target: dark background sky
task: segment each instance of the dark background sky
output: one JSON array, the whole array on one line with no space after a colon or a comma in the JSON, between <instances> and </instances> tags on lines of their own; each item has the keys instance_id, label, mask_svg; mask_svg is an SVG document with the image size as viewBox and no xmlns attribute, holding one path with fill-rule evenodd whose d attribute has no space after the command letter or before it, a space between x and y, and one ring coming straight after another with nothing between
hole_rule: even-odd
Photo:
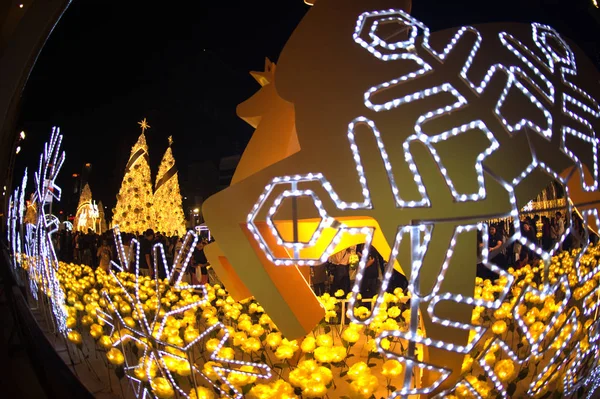
<instances>
[{"instance_id":1,"label":"dark background sky","mask_svg":"<svg viewBox=\"0 0 600 399\"><path fill-rule=\"evenodd\" d=\"M23 96L19 127L29 133L15 168L18 182L24 167L36 168L40 151L53 125L61 126L67 156L61 179L63 185L89 161L93 166L90 183L95 200L102 200L109 210L114 204L130 149L141 131L136 123L146 116L152 128L147 132L153 181L170 134L174 137L173 149L182 180L186 180L187 164L201 160L217 160L223 156L242 152L253 130L235 115L235 106L260 88L248 72L263 69L265 55L275 62L289 35L309 8L300 0L161 2L134 0L108 2L104 0L74 0L46 44L31 75ZM573 40L600 64L598 22L590 15L591 0L505 0L501 1L467 0L413 0L413 15L435 30L467 24L497 21L538 22L548 23Z\"/></svg>"}]
</instances>

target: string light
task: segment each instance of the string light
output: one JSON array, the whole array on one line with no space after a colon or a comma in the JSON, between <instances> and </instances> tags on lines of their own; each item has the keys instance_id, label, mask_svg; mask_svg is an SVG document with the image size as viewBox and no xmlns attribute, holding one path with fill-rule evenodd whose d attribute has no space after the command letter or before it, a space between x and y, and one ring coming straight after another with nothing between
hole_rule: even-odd
<instances>
[{"instance_id":1,"label":"string light","mask_svg":"<svg viewBox=\"0 0 600 399\"><path fill-rule=\"evenodd\" d=\"M193 364L189 363L192 372L201 376L224 396L231 398L241 399L244 395L225 378L225 373L240 374L267 379L271 378L271 370L267 365L237 360L229 360L219 357L219 352L229 338L229 333L225 325L217 323L207 328L193 340L184 346L172 344L163 340L163 334L168 318L202 306L209 300L206 288L203 284L193 285L182 282L198 239L197 235L192 231L188 231L181 248L177 253L171 266L167 262L163 244L157 243L152 247L154 275L159 276L158 258L161 260L167 280L174 281L172 286L173 290L197 290L201 292L200 299L184 306L179 306L160 315L162 303L159 278L155 279L156 286L157 306L151 321L143 308L139 293L142 283L139 270L140 266L140 244L136 239L132 239L130 247L135 256L134 268L135 267L134 298L128 291L117 273L110 271L110 275L121 289L127 301L137 312L140 317L140 329L131 327L125 323L118 306L114 304L107 292L103 294L110 308L114 309L119 323L128 333L122 335L112 346L116 347L124 342L131 339L144 347L143 358L149 358L145 372L151 387L153 378L149 365L154 361L161 365L160 370L179 394L186 398L191 396L180 388L165 362L165 357L172 357L178 360L190 362L189 358L184 358L157 348L173 348L186 353L190 352L196 344L209 335L221 334L220 342L208 358L224 365L212 367L222 384L216 384ZM147 387L141 387L133 371L142 365L130 366L126 357L125 373L133 384L138 384L138 396L152 395ZM124 252L120 231L117 227L114 232L120 258L126 259ZM256 372L239 371L235 366L251 366ZM123 271L123 267L113 262L117 270Z\"/></svg>"}]
</instances>

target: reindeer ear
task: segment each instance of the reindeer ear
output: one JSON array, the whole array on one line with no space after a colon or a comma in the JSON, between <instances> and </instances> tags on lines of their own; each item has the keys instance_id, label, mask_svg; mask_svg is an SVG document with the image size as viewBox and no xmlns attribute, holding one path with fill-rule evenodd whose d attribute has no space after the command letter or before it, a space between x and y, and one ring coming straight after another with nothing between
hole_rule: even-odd
<instances>
[{"instance_id":1,"label":"reindeer ear","mask_svg":"<svg viewBox=\"0 0 600 399\"><path fill-rule=\"evenodd\" d=\"M264 72L251 71L250 73L253 78L263 87L273 82L276 64L272 62L266 57L265 62Z\"/></svg>"}]
</instances>

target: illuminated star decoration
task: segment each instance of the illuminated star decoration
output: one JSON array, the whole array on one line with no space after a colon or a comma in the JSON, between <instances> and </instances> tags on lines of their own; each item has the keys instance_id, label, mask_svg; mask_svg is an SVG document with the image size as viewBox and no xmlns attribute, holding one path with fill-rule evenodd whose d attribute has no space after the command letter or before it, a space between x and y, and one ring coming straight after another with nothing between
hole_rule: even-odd
<instances>
[{"instance_id":1,"label":"illuminated star decoration","mask_svg":"<svg viewBox=\"0 0 600 399\"><path fill-rule=\"evenodd\" d=\"M148 359L145 364L130 365L125 355L125 373L132 383L137 398L154 397L151 388L154 380L158 375L169 380L174 390L184 397L189 398L189 394L178 385L167 363L172 362L187 363L195 386L200 386L196 380L196 374L200 375L224 396L238 399L243 397L242 393L226 379L226 373L247 375L267 379L271 377L271 371L268 365L221 358L218 354L229 338L229 330L221 323L217 323L200 332L197 337L185 345L181 343L165 340L164 333L168 318L197 308L209 301L205 285L190 285L182 282L198 239L195 233L189 231L186 235L182 246L174 259L171 268L167 263L162 243L153 246L155 278L159 272L157 260L160 255L165 266L166 280L171 281L173 289L179 291L192 290L201 291L200 300L190 301L187 305L168 310L160 317L162 307L160 283L156 278L157 307L152 318L144 311L140 295L140 282L139 267L140 246L136 238L132 240L130 247L131 251L129 259L135 259L135 282L133 295L128 291L118 275L111 270L110 274L121 289L126 300L137 313L139 317L139 326L130 327L124 321L119 309L107 293L103 293L110 307L114 309L121 327L119 331L127 330L112 346L114 347L122 346L130 339L143 348L142 358ZM209 356L210 360L220 363L223 366L213 366L213 371L218 375L222 385L218 386L196 366L193 360L193 350L196 344L215 334L221 337L216 348ZM115 241L119 258L122 264L127 264L128 258L124 251L121 235L117 226L114 230ZM115 330L112 318L102 311L103 320ZM135 372L147 375L149 385L144 385ZM240 371L233 367L250 366L253 371ZM154 361L158 366L158 371L153 377L151 368ZM111 262L114 267L121 271L124 269L115 262ZM176 268L180 263L181 269ZM230 389L223 389L224 385Z\"/></svg>"},{"instance_id":2,"label":"illuminated star decoration","mask_svg":"<svg viewBox=\"0 0 600 399\"><path fill-rule=\"evenodd\" d=\"M145 131L145 130L150 128L151 127L147 122L145 117L141 122L138 122L138 123L141 127L142 131L142 135Z\"/></svg>"}]
</instances>

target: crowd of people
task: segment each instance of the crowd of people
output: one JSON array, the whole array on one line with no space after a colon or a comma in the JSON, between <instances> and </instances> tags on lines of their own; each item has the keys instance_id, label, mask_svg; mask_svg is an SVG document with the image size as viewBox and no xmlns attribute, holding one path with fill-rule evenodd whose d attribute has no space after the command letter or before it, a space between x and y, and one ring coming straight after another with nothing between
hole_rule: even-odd
<instances>
[{"instance_id":1,"label":"crowd of people","mask_svg":"<svg viewBox=\"0 0 600 399\"><path fill-rule=\"evenodd\" d=\"M86 233L63 230L53 237L58 258L63 261L80 263L109 270L112 261L118 261L117 250L111 230L99 235L90 230ZM556 212L554 218L550 219L544 216L528 217L521 221L521 235L547 252L560 243L560 250L570 250L582 247L586 238L582 219L574 212L571 219L572 223L568 226L561 212ZM311 285L316 295L321 295L327 292L333 295L341 290L345 293L350 292L354 284L359 259L365 249L364 244L347 248L330 256L327 262L311 268ZM139 243L139 274L155 277L154 259L155 255L154 245L161 242L164 252L164 256L158 251L156 262L158 278L166 278L165 261L170 267L184 244L183 237L169 237L162 233L149 229L143 234L122 233L122 241L126 254L130 254L129 247L132 239L136 238ZM503 224L491 224L488 230L488 238L489 262L505 270L511 267L516 269L535 262L539 257L531 248L518 241L509 242L508 238L514 236L514 228L512 223L508 232L502 228ZM379 293L387 262L372 245L369 250L360 288L360 292L363 298L371 298ZM209 243L205 237L201 237L193 250L191 261L185 280L193 284L204 284L208 282L208 269L209 263L204 253L204 247ZM477 276L489 279L496 279L498 275L483 264L482 251L484 245L482 232L478 230L477 257L478 255ZM407 289L408 284L407 277L394 269L386 291L391 293L397 288ZM135 260L130 258L129 271L134 272ZM599 236L590 233L589 240L596 242ZM181 259L175 267L177 272L181 272ZM565 239L561 241L568 227L570 232Z\"/></svg>"},{"instance_id":2,"label":"crowd of people","mask_svg":"<svg viewBox=\"0 0 600 399\"><path fill-rule=\"evenodd\" d=\"M365 244L349 247L330 256L327 262L311 268L311 283L314 291L317 296L323 295L326 292L334 295L341 290L345 294L350 292L355 282L355 278L358 270L358 261L365 250ZM371 298L378 294L381 284L381 277L385 275L385 270L387 263L373 245L368 250L367 258L361 282L360 291L361 296L366 299ZM392 293L397 288L407 289L408 281L403 274L394 269L386 291Z\"/></svg>"},{"instance_id":3,"label":"crowd of people","mask_svg":"<svg viewBox=\"0 0 600 399\"><path fill-rule=\"evenodd\" d=\"M558 245L560 250L568 251L583 247L586 238L583 221L576 212L573 212L570 227L561 212L557 212L552 219L545 216L536 215L532 217L528 216L522 220L520 224L522 236L545 251L549 251ZM351 261L352 256L356 255L355 260L356 264L364 249L364 244L347 248L330 256L326 263L313 267L311 271L311 284L316 295L321 295L327 292L333 295L340 290L347 294L354 285L354 277L358 268ZM511 228L506 232L502 224L489 224L488 233L489 262L505 270L511 267L517 269L537 261L539 257L532 249L518 241L510 241L509 237L514 237L514 226L510 224ZM375 248L370 247L359 292L363 298L370 298L378 294L381 286L387 263ZM499 275L483 264L482 251L484 245L482 232L478 231L477 271L476 275L481 278L495 280ZM392 292L399 287L406 290L408 282L406 277L401 273L394 270L386 291ZM594 234L589 234L589 240L594 243L598 241L598 236ZM563 238L569 226L569 233Z\"/></svg>"},{"instance_id":4,"label":"crowd of people","mask_svg":"<svg viewBox=\"0 0 600 399\"><path fill-rule=\"evenodd\" d=\"M571 225L569 226L561 212L556 212L552 219L545 216L534 215L533 219L530 215L521 221L521 234L526 240L547 252L558 246L558 251L569 251L583 247L586 239L594 243L598 241L598 236L594 234L586 235L581 217L574 211L571 216ZM501 224L489 226L488 237L489 262L505 270L511 267L518 269L539 260L539 255L528 246L523 244L517 240L509 242L509 237L514 237L514 226L510 223L510 230L505 232ZM497 278L497 274L485 267L483 263L479 263L477 269L477 276L484 278L493 279ZM481 231L478 233L478 260L482 262L482 250L484 245ZM566 232L569 227L568 234L564 237Z\"/></svg>"},{"instance_id":5,"label":"crowd of people","mask_svg":"<svg viewBox=\"0 0 600 399\"><path fill-rule=\"evenodd\" d=\"M53 236L54 246L59 260L89 265L93 268L101 268L108 272L111 266L111 260L120 263L113 233L109 230L102 234L98 234L89 229L87 233L62 230ZM130 246L133 239L137 239L139 246L139 274L148 276L155 277L155 254L158 278L166 278L165 261L169 268L173 265L177 255L185 243L182 237L175 236L169 237L160 232L155 233L152 229L148 229L144 234L121 233L121 239L125 253L129 260L129 264L124 267L129 271L135 272L136 261L134 257L137 250L130 256ZM185 278L187 282L195 284L204 284L208 282L208 268L209 264L204 253L204 248L208 241L206 237L201 236L194 248L192 254ZM183 259L179 259L175 267L177 272L181 271ZM154 248L157 243L162 244L164 255L157 249L156 254Z\"/></svg>"}]
</instances>

